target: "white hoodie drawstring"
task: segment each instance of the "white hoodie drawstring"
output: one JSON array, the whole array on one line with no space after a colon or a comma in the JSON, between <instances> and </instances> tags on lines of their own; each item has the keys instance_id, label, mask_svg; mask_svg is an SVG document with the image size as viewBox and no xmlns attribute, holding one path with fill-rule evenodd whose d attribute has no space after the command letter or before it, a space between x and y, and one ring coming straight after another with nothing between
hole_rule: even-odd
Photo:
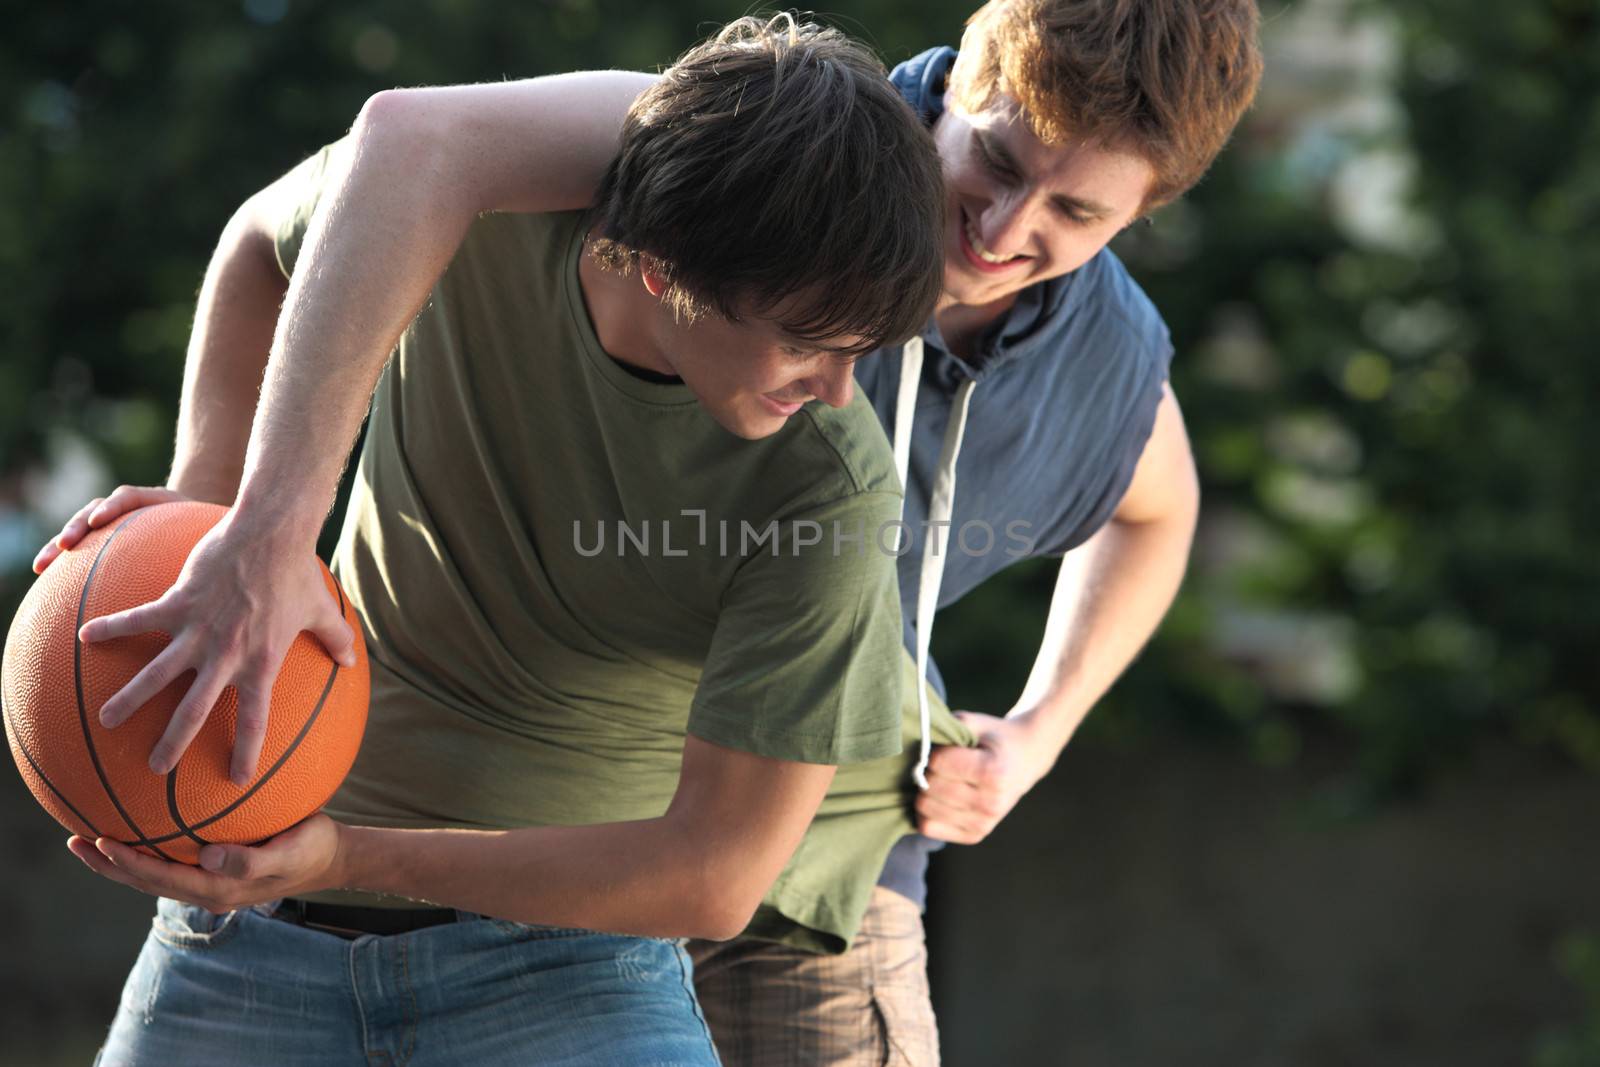
<instances>
[{"instance_id":1,"label":"white hoodie drawstring","mask_svg":"<svg viewBox=\"0 0 1600 1067\"><path fill-rule=\"evenodd\" d=\"M931 717L927 693L927 670L932 627L943 577L944 559L956 531L949 529L955 495L956 467L975 381L969 378L962 382L953 399L931 494L915 610L917 683L920 730L920 755L912 775L920 790L929 789L926 772L931 752ZM906 490L917 393L923 360L923 340L916 336L903 345L896 410L893 451L902 488ZM941 527L945 530L944 556L936 551L936 538ZM900 516L904 522L904 497Z\"/></svg>"}]
</instances>

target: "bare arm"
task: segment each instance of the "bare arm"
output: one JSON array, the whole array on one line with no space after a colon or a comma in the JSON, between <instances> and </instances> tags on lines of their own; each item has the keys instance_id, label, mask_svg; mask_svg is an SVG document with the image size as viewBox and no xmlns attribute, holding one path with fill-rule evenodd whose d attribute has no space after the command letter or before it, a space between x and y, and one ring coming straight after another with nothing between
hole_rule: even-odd
<instances>
[{"instance_id":1,"label":"bare arm","mask_svg":"<svg viewBox=\"0 0 1600 1067\"><path fill-rule=\"evenodd\" d=\"M227 225L209 266L201 289L187 353L173 465L167 486L193 498L224 504L232 502L240 477L251 423L243 415L255 407L280 307L289 284L277 266L271 237L263 225L264 197L258 194L239 209Z\"/></svg>"},{"instance_id":2,"label":"bare arm","mask_svg":"<svg viewBox=\"0 0 1600 1067\"><path fill-rule=\"evenodd\" d=\"M1175 396L1165 387L1154 428L1127 491L1111 522L1063 559L1039 653L1023 693L1006 719L961 712L980 740L976 749L942 748L930 760L930 789L918 798L919 828L930 836L963 844L981 841L1052 766L1079 725L1154 632L1176 594L1185 571L1199 506L1199 488L1189 444Z\"/></svg>"},{"instance_id":3,"label":"bare arm","mask_svg":"<svg viewBox=\"0 0 1600 1067\"><path fill-rule=\"evenodd\" d=\"M1088 713L1152 635L1174 599L1185 571L1199 509L1198 481L1179 406L1169 387L1164 392L1155 427L1130 485L1111 522L1084 546L1064 557L1039 654L1015 712L1038 717L1043 737L1059 752Z\"/></svg>"},{"instance_id":4,"label":"bare arm","mask_svg":"<svg viewBox=\"0 0 1600 1067\"><path fill-rule=\"evenodd\" d=\"M369 100L331 167L329 188L305 239L277 331L236 503L240 517L277 516L271 525L292 541L309 544L320 527L381 367L401 333L420 309L477 215L487 210L557 210L585 206L615 149L623 114L650 77L623 72L600 72L505 84L384 92Z\"/></svg>"},{"instance_id":5,"label":"bare arm","mask_svg":"<svg viewBox=\"0 0 1600 1067\"><path fill-rule=\"evenodd\" d=\"M207 871L163 861L102 838L99 850L77 837L68 845L92 870L146 892L191 901L219 912L267 900L330 888L362 888L430 901L504 919L662 937L730 938L740 933L799 842L832 779L834 767L767 759L690 738L686 743L680 785L667 813L654 820L575 827L544 827L499 831L382 829L344 826L317 815L261 847L208 845L201 855Z\"/></svg>"},{"instance_id":6,"label":"bare arm","mask_svg":"<svg viewBox=\"0 0 1600 1067\"><path fill-rule=\"evenodd\" d=\"M385 164L381 177L392 183L399 174L407 175L406 188L395 194L409 197L408 209L436 210L451 227L486 211L545 212L576 209L590 205L596 186L617 149L623 119L634 98L658 79L653 75L623 71L600 71L565 74L505 83L389 90L369 100L358 123L390 137L370 164ZM389 217L409 218L390 209L383 213Z\"/></svg>"}]
</instances>

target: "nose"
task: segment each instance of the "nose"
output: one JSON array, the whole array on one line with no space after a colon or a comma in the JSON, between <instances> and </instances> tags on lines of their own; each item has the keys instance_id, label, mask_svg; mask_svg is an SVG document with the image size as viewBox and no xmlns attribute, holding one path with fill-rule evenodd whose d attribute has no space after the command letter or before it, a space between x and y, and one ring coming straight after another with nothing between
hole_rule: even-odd
<instances>
[{"instance_id":1,"label":"nose","mask_svg":"<svg viewBox=\"0 0 1600 1067\"><path fill-rule=\"evenodd\" d=\"M1009 256L1026 253L1029 241L1033 211L1030 197L1020 192L992 202L982 213L976 226L988 252L1000 256Z\"/></svg>"},{"instance_id":2,"label":"nose","mask_svg":"<svg viewBox=\"0 0 1600 1067\"><path fill-rule=\"evenodd\" d=\"M805 386L812 395L832 407L841 408L849 404L853 395L853 362L831 356L824 356L824 366L805 380Z\"/></svg>"}]
</instances>

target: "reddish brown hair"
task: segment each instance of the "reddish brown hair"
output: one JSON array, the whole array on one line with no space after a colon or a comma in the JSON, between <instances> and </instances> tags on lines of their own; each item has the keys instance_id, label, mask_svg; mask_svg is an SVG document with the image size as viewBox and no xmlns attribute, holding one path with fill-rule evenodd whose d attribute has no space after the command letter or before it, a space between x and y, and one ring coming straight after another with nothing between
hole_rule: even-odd
<instances>
[{"instance_id":1,"label":"reddish brown hair","mask_svg":"<svg viewBox=\"0 0 1600 1067\"><path fill-rule=\"evenodd\" d=\"M1263 69L1257 39L1259 17L1255 0L991 0L971 16L949 87L950 100L967 112L982 110L1001 92L1018 101L1031 131L1048 145L1080 138L1131 150L1152 165L1156 178L1143 206L1147 210L1177 198L1201 179L1253 98Z\"/></svg>"}]
</instances>

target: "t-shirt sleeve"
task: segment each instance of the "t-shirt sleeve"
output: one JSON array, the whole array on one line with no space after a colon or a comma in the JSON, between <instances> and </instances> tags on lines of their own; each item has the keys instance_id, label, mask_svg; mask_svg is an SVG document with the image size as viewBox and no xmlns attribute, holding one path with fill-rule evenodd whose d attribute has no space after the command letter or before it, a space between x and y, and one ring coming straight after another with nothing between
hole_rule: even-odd
<instances>
[{"instance_id":1,"label":"t-shirt sleeve","mask_svg":"<svg viewBox=\"0 0 1600 1067\"><path fill-rule=\"evenodd\" d=\"M878 759L900 752L901 623L893 555L879 546L880 531L891 545L900 499L892 492L869 492L777 521L775 536L744 560L726 592L688 723L688 733L713 743L774 758L832 765Z\"/></svg>"},{"instance_id":2,"label":"t-shirt sleeve","mask_svg":"<svg viewBox=\"0 0 1600 1067\"><path fill-rule=\"evenodd\" d=\"M278 214L274 235L274 248L279 266L286 278L291 276L313 215L321 199L330 161L336 145L330 144L303 161L280 180L274 199Z\"/></svg>"}]
</instances>

